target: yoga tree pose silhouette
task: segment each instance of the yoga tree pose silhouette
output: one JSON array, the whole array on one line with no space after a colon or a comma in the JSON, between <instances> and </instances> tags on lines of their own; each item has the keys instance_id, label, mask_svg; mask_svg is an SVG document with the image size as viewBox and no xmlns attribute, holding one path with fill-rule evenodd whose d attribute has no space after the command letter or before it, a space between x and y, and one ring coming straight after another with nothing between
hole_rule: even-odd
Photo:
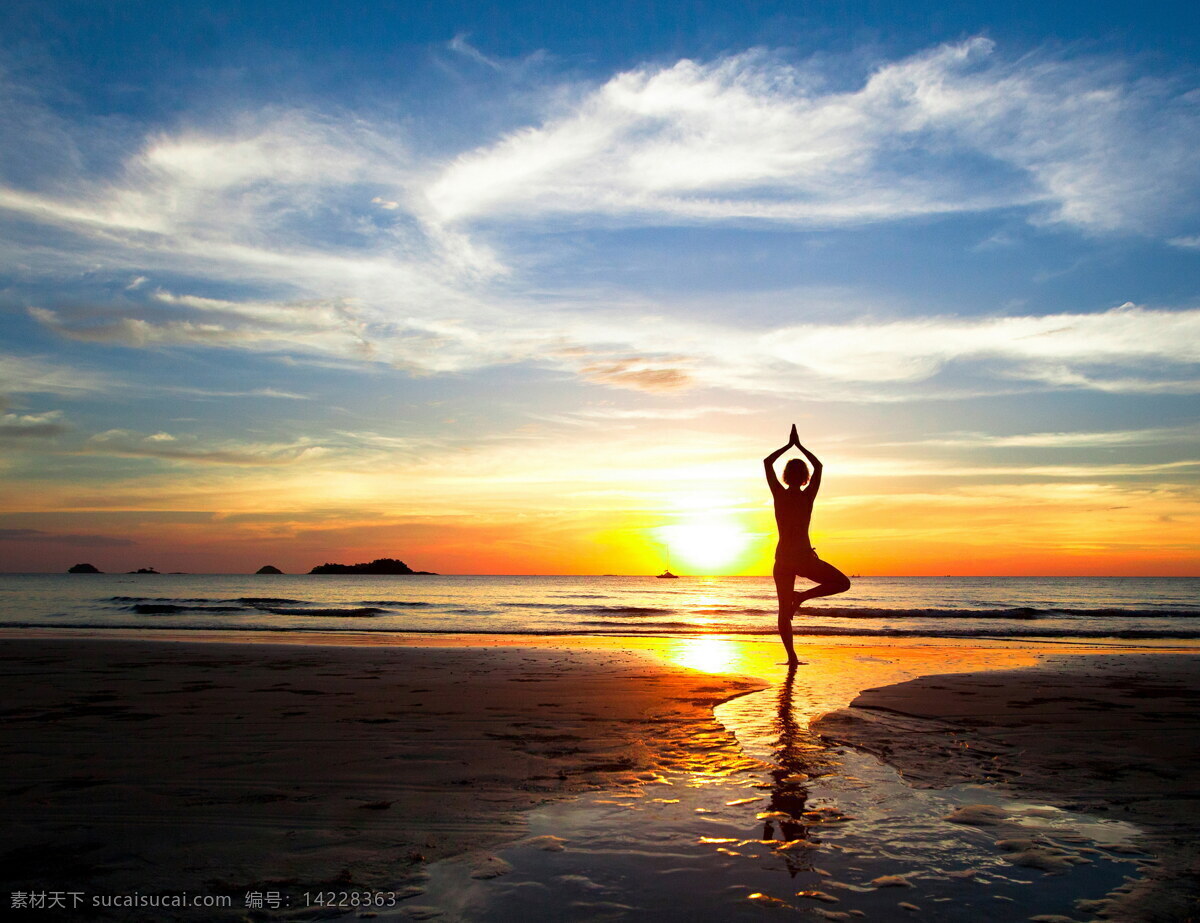
<instances>
[{"instance_id":1,"label":"yoga tree pose silhouette","mask_svg":"<svg viewBox=\"0 0 1200 923\"><path fill-rule=\"evenodd\" d=\"M797 610L806 600L845 592L850 586L850 581L840 570L819 558L810 541L809 528L814 502L821 484L823 467L819 459L799 442L797 430L793 423L788 443L764 459L765 474L773 496L775 516L779 535L773 572L778 598L778 629L790 664L800 663L795 653L793 643L792 620ZM805 461L799 458L790 459L784 467L782 484L775 474L774 463L792 447L797 448L812 466L811 474ZM795 579L799 575L818 585L799 593L795 592Z\"/></svg>"}]
</instances>

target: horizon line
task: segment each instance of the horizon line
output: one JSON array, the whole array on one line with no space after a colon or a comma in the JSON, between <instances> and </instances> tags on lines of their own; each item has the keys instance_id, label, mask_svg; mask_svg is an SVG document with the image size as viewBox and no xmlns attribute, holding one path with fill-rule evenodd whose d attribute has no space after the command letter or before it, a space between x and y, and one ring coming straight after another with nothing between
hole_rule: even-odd
<instances>
[{"instance_id":1,"label":"horizon line","mask_svg":"<svg viewBox=\"0 0 1200 923\"><path fill-rule=\"evenodd\" d=\"M136 571L102 571L96 574L74 574L64 571L0 571L0 576L69 576L76 577L101 576L241 576L272 577L276 576L351 577L420 577L424 576L455 577L640 577L658 579L658 575L646 573L460 573L434 572L407 574L315 574L308 572L261 574L254 572L172 572L140 573ZM957 579L961 578L1012 579L1200 579L1200 573L1192 574L979 574L878 574L850 575L852 579ZM755 578L770 579L770 573L757 574L676 574L676 578L727 578L748 579Z\"/></svg>"}]
</instances>

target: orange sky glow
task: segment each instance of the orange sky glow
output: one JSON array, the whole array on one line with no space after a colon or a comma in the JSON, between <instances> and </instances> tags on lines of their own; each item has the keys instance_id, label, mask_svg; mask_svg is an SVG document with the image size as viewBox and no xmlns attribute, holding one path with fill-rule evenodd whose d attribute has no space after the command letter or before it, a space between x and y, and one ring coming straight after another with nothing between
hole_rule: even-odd
<instances>
[{"instance_id":1,"label":"orange sky glow","mask_svg":"<svg viewBox=\"0 0 1200 923\"><path fill-rule=\"evenodd\" d=\"M638 450L636 433L606 445L625 450L621 464L608 463L605 442L583 438L530 455L523 446L494 445L454 452L439 461L405 466L377 459L317 458L263 470L177 463L154 476L109 483L101 493L75 483L37 494L40 509L8 515L8 526L69 536L64 542L36 540L8 547L4 570L60 571L80 560L114 572L150 565L161 571L245 573L269 563L293 574L327 561L347 563L391 555L425 571L489 574L652 574L668 567L680 574L769 575L775 541L769 495L749 436L708 444L692 434L680 438L675 453L662 446ZM912 456L887 459L858 457L845 445L824 452L827 474L813 521L812 538L820 554L853 575L1195 575L1200 509L1184 488L1123 478L1101 483L1068 470L1052 480L1044 470L981 474L977 464L950 466L930 460L922 472ZM0 499L13 511L30 502L20 484L0 487ZM114 536L114 544L85 544L89 536Z\"/></svg>"}]
</instances>

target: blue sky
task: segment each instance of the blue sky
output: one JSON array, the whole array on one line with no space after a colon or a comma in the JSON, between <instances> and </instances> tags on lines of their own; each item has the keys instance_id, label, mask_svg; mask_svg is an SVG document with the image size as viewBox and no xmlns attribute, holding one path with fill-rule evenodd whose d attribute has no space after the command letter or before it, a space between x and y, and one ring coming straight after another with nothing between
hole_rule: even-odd
<instances>
[{"instance_id":1,"label":"blue sky","mask_svg":"<svg viewBox=\"0 0 1200 923\"><path fill-rule=\"evenodd\" d=\"M117 568L152 549L171 570L247 570L270 547L292 568L380 546L438 570L616 570L643 566L661 528L713 515L742 525L748 549L729 569L754 570L769 544L756 463L794 420L838 469L821 534L861 571L1195 573L1200 313L1200 36L1194 4L579 4L67 3L16 3L0 11L0 321L2 569L53 569L93 545Z\"/></svg>"}]
</instances>

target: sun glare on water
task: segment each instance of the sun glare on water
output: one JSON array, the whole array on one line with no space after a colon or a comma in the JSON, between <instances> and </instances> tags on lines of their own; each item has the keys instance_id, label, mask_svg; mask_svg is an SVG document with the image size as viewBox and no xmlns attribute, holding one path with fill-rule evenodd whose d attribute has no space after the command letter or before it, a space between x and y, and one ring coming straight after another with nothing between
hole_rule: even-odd
<instances>
[{"instance_id":1,"label":"sun glare on water","mask_svg":"<svg viewBox=\"0 0 1200 923\"><path fill-rule=\"evenodd\" d=\"M736 643L724 639L712 638L697 638L681 640L664 649L663 653L673 662L682 667L709 673L723 673L738 672L741 665L740 652Z\"/></svg>"}]
</instances>

